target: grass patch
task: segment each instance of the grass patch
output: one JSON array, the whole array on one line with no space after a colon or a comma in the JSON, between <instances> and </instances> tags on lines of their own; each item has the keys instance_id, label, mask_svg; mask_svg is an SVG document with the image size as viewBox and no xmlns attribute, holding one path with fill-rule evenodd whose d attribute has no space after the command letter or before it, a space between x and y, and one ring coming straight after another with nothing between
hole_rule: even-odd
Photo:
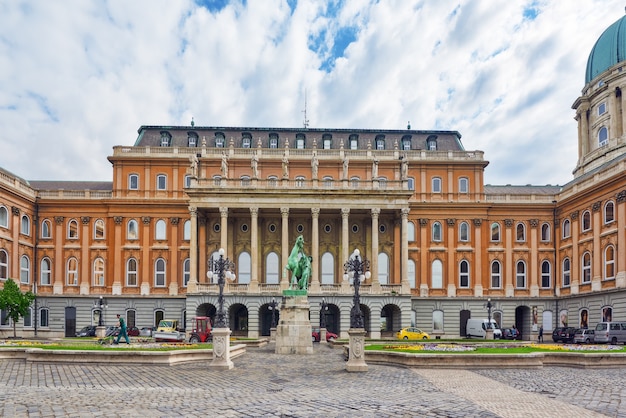
<instances>
[{"instance_id":1,"label":"grass patch","mask_svg":"<svg viewBox=\"0 0 626 418\"><path fill-rule=\"evenodd\" d=\"M114 345L107 341L100 342L96 339L91 339L87 341L73 341L65 340L56 342L26 341L12 341L4 344L0 343L0 349L23 348L36 348L48 350L102 351L148 351L161 352L200 349L212 349L212 344L203 343L201 344L177 343L151 343L145 344L134 342L131 344L141 344L137 346L127 346L126 344Z\"/></svg>"},{"instance_id":2,"label":"grass patch","mask_svg":"<svg viewBox=\"0 0 626 418\"><path fill-rule=\"evenodd\" d=\"M496 343L461 344L459 343L422 343L408 344L404 343L386 344L374 344L366 345L365 349L369 351L377 351L400 352L416 354L523 354L527 354L541 352L565 352L588 353L603 353L608 352L615 353L626 352L626 347L622 346L606 345L583 345L565 344L561 345L553 344L538 344L532 343L522 344L512 344L509 340L508 344Z\"/></svg>"}]
</instances>

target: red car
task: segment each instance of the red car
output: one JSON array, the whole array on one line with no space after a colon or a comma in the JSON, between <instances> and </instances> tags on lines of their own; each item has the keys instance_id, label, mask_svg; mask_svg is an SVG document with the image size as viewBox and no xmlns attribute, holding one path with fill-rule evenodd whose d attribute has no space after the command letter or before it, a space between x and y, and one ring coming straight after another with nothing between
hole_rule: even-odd
<instances>
[{"instance_id":1,"label":"red car","mask_svg":"<svg viewBox=\"0 0 626 418\"><path fill-rule=\"evenodd\" d=\"M338 335L327 330L326 333L326 338L327 342L332 341L338 339ZM313 329L312 332L312 341L315 342L319 342L320 340L320 336L319 329Z\"/></svg>"}]
</instances>

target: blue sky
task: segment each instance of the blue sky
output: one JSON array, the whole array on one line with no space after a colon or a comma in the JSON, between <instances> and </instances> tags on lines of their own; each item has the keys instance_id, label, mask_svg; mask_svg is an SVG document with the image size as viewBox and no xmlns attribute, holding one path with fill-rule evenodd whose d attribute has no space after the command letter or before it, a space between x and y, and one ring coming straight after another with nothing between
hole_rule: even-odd
<instances>
[{"instance_id":1,"label":"blue sky","mask_svg":"<svg viewBox=\"0 0 626 418\"><path fill-rule=\"evenodd\" d=\"M534 0L530 1L446 0L277 0L249 1L207 0L63 1L25 1L0 2L0 167L29 180L111 180L112 172L107 157L115 145L133 145L140 125L188 125L192 118L198 126L302 127L305 93L307 98L307 118L311 127L404 129L409 121L413 129L458 130L466 150L483 150L489 163L484 182L491 184L563 184L571 180L577 157L577 127L571 106L583 88L586 61L591 48L604 29L624 14L624 3L616 0Z\"/></svg>"}]
</instances>

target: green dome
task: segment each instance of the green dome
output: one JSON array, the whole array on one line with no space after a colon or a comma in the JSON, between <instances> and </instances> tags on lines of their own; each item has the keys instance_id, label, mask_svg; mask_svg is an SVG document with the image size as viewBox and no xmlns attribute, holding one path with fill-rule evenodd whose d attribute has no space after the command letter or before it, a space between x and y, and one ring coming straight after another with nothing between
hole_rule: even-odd
<instances>
[{"instance_id":1,"label":"green dome","mask_svg":"<svg viewBox=\"0 0 626 418\"><path fill-rule=\"evenodd\" d=\"M585 85L596 77L613 66L622 61L626 60L626 15L615 22L604 31L597 41L592 49L588 59L585 78Z\"/></svg>"}]
</instances>

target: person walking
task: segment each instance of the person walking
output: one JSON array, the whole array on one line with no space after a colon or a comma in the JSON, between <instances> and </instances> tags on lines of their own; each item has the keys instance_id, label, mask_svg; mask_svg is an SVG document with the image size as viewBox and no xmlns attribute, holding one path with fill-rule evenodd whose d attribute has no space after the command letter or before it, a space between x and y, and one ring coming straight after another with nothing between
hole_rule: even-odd
<instances>
[{"instance_id":1,"label":"person walking","mask_svg":"<svg viewBox=\"0 0 626 418\"><path fill-rule=\"evenodd\" d=\"M538 342L543 342L543 326L541 325L539 329L538 340Z\"/></svg>"},{"instance_id":2,"label":"person walking","mask_svg":"<svg viewBox=\"0 0 626 418\"><path fill-rule=\"evenodd\" d=\"M128 337L126 324L124 320L120 315L121 314L117 314L117 316L119 323L120 330L117 337L116 341L114 341L114 344L118 344L122 336L125 338L126 344L130 344L129 337Z\"/></svg>"}]
</instances>

